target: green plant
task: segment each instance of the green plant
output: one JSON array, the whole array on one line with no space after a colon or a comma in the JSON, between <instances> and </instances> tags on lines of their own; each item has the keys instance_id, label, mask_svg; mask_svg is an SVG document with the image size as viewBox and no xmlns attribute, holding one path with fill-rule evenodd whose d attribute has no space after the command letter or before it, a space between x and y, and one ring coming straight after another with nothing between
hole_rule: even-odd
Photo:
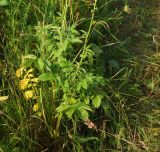
<instances>
[{"instance_id":1,"label":"green plant","mask_svg":"<svg viewBox=\"0 0 160 152\"><path fill-rule=\"evenodd\" d=\"M11 53L4 52L9 65L14 63L19 66L21 58L22 60L20 68L16 72L16 76L19 78L15 78L15 85L19 86L19 90L22 95L18 102L24 109L24 111L18 110L20 112L25 113L20 120L23 125L19 127L24 129L21 135L15 135L23 141L27 140L27 145L29 142L29 151L39 135L32 132L34 127L30 127L25 128L25 125L27 123L29 126L33 124L33 117L24 123L26 117L34 115L43 122L44 122L49 138L54 138L58 139L61 135L63 125L67 120L71 119L74 129L66 125L67 129L73 136L77 136L78 132L77 130L79 119L83 121L81 124L86 124L88 128L97 129L95 124L89 119L89 114L90 114L100 107L104 95L101 87L104 86L105 82L103 78L103 73L97 73L101 65L99 65L95 68L95 63L97 63L97 58L101 55L102 51L96 44L88 44L94 22L94 15L96 8L96 3L95 1L91 22L89 26L88 32L81 30L77 30L79 27L75 24L68 23L66 20L66 13L69 8L66 3L60 7L66 7L62 13L54 17L54 23L46 17L42 18L40 14L36 16L40 21L36 23L31 23L30 27L26 27L29 11L35 4L30 3L22 13L24 17L21 23L15 21L18 16L19 11L22 4L20 1L16 10L11 10L15 13L9 15L13 27L12 31L7 34L11 36L8 38L14 40L5 47L10 48L16 47L12 51L16 56L9 54ZM21 42L26 45L25 50L21 52L23 47L19 42L19 37L23 38ZM92 140L97 139L93 137L84 137L87 139ZM14 8L15 2L10 5ZM29 30L29 35L24 33ZM75 140L75 144L78 145L77 140ZM28 139L22 137L26 135ZM43 11L40 5L39 9ZM17 57L18 62L14 59ZM28 137L29 133L32 135ZM47 4L50 4L49 0ZM19 30L21 33L19 36ZM72 147L75 147L74 143ZM16 30L16 28L20 29Z\"/></svg>"},{"instance_id":2,"label":"green plant","mask_svg":"<svg viewBox=\"0 0 160 152\"><path fill-rule=\"evenodd\" d=\"M8 5L9 1L8 3L8 0L0 0L0 6L4 6Z\"/></svg>"},{"instance_id":3,"label":"green plant","mask_svg":"<svg viewBox=\"0 0 160 152\"><path fill-rule=\"evenodd\" d=\"M90 118L88 113L92 108L99 108L103 97L103 93L101 89L98 89L100 86L105 84L103 78L95 73L96 69L93 70L93 61L96 56L98 56L95 51L91 49L92 45L82 46L79 50L75 49L80 44L83 42L82 40L86 34L85 32L83 36L79 35L79 32L75 30L75 26L68 27L65 29L56 25L43 25L43 27L40 25L36 27L37 32L36 33L37 41L38 39L40 46L36 49L39 49L39 53L35 55L31 54L24 56L23 55L24 61L22 64L22 68L25 69L29 67L35 68L37 78L41 83L40 88L48 81L49 83L47 84L49 88L53 93L52 100L46 102L52 102L54 107L53 111L53 115L55 115L55 110L57 110L57 115L58 119L62 118L63 114L66 114L68 118L73 119L72 117L80 118L84 121ZM28 80L25 75L26 81Z\"/></svg>"},{"instance_id":4,"label":"green plant","mask_svg":"<svg viewBox=\"0 0 160 152\"><path fill-rule=\"evenodd\" d=\"M159 88L159 69L158 65L159 54L152 52L155 44L158 53L158 35L152 45L152 36L155 38L151 28L152 24L147 23L153 10L157 1L153 0L146 4L146 0L141 1L97 0L82 1L70 0L22 0L18 1L10 0L8 6L2 7L2 17L5 13L6 18L1 30L4 34L6 43L2 43L4 56L0 62L0 67L2 67L0 73L2 81L0 83L0 118L0 133L2 137L0 140L0 151L22 151L26 152L35 151L100 151L133 151L150 150L150 140L156 146L158 131L158 103L155 98L159 96L158 92ZM149 138L147 132L156 134ZM136 27L140 20L142 25ZM5 0L0 4L7 4Z\"/></svg>"}]
</instances>

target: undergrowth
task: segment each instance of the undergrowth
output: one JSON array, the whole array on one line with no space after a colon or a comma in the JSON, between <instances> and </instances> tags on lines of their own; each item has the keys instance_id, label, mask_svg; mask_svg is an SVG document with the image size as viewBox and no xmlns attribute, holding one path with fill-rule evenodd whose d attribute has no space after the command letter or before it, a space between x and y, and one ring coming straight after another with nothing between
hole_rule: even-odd
<instances>
[{"instance_id":1,"label":"undergrowth","mask_svg":"<svg viewBox=\"0 0 160 152\"><path fill-rule=\"evenodd\" d=\"M0 54L0 65L1 69L0 74L0 132L1 136L0 143L0 151L5 152L36 152L53 151L57 152L66 151L110 152L148 151L158 152L159 122L159 55L159 48L158 37L154 32L158 28L150 23L154 13L153 9L158 2L153 0L147 5L145 0L141 4L136 1L102 0L82 0L78 1L74 0L27 0L11 1L0 0L1 25L0 34L1 39Z\"/></svg>"}]
</instances>

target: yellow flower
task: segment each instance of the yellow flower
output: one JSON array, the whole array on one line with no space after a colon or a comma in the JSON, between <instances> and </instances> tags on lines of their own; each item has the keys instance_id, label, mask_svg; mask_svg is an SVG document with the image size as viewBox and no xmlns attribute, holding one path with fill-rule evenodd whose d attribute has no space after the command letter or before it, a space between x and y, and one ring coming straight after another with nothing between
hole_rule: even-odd
<instances>
[{"instance_id":1,"label":"yellow flower","mask_svg":"<svg viewBox=\"0 0 160 152\"><path fill-rule=\"evenodd\" d=\"M29 74L28 77L29 78L33 78L34 77L33 74Z\"/></svg>"},{"instance_id":2,"label":"yellow flower","mask_svg":"<svg viewBox=\"0 0 160 152\"><path fill-rule=\"evenodd\" d=\"M39 104L37 102L35 105L34 103L33 110L35 112L37 112L39 109Z\"/></svg>"},{"instance_id":3,"label":"yellow flower","mask_svg":"<svg viewBox=\"0 0 160 152\"><path fill-rule=\"evenodd\" d=\"M30 69L29 69L24 77L25 79L28 78L32 78L33 76L32 72L33 72L34 69L32 68Z\"/></svg>"},{"instance_id":4,"label":"yellow flower","mask_svg":"<svg viewBox=\"0 0 160 152\"><path fill-rule=\"evenodd\" d=\"M39 79L38 78L34 78L30 80L33 82L38 83Z\"/></svg>"},{"instance_id":5,"label":"yellow flower","mask_svg":"<svg viewBox=\"0 0 160 152\"><path fill-rule=\"evenodd\" d=\"M36 83L31 84L34 86L32 87L36 87Z\"/></svg>"},{"instance_id":6,"label":"yellow flower","mask_svg":"<svg viewBox=\"0 0 160 152\"><path fill-rule=\"evenodd\" d=\"M29 90L25 92L24 95L25 99L28 100L33 98L34 96L34 90Z\"/></svg>"},{"instance_id":7,"label":"yellow flower","mask_svg":"<svg viewBox=\"0 0 160 152\"><path fill-rule=\"evenodd\" d=\"M17 77L21 77L23 73L23 68L19 68L18 70L17 68L16 75Z\"/></svg>"},{"instance_id":8,"label":"yellow flower","mask_svg":"<svg viewBox=\"0 0 160 152\"><path fill-rule=\"evenodd\" d=\"M33 84L28 84L27 88L29 88L33 87Z\"/></svg>"},{"instance_id":9,"label":"yellow flower","mask_svg":"<svg viewBox=\"0 0 160 152\"><path fill-rule=\"evenodd\" d=\"M38 97L39 96L34 95L33 99L36 99L37 101Z\"/></svg>"},{"instance_id":10,"label":"yellow flower","mask_svg":"<svg viewBox=\"0 0 160 152\"><path fill-rule=\"evenodd\" d=\"M127 5L125 5L124 8L124 12L128 14L131 14L132 13L132 9Z\"/></svg>"},{"instance_id":11,"label":"yellow flower","mask_svg":"<svg viewBox=\"0 0 160 152\"><path fill-rule=\"evenodd\" d=\"M0 101L4 101L8 99L8 96L0 96Z\"/></svg>"},{"instance_id":12,"label":"yellow flower","mask_svg":"<svg viewBox=\"0 0 160 152\"><path fill-rule=\"evenodd\" d=\"M32 68L28 70L27 73L28 74L32 72L33 72L34 69Z\"/></svg>"},{"instance_id":13,"label":"yellow flower","mask_svg":"<svg viewBox=\"0 0 160 152\"><path fill-rule=\"evenodd\" d=\"M24 79L20 81L19 84L21 90L23 90L27 88L28 86L29 80L31 79Z\"/></svg>"}]
</instances>

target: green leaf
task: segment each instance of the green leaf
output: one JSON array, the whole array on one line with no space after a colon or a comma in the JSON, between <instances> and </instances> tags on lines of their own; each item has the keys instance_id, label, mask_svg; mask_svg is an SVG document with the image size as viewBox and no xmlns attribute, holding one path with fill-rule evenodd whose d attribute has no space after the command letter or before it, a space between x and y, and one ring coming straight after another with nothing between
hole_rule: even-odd
<instances>
[{"instance_id":1,"label":"green leaf","mask_svg":"<svg viewBox=\"0 0 160 152\"><path fill-rule=\"evenodd\" d=\"M73 114L77 115L80 119L84 120L88 119L89 116L88 111L92 111L90 107L84 103L79 102L79 103L70 104L66 104L64 101L58 108L56 108L57 113L56 117L60 115L64 115L63 114L67 115L67 117L71 119Z\"/></svg>"},{"instance_id":2,"label":"green leaf","mask_svg":"<svg viewBox=\"0 0 160 152\"><path fill-rule=\"evenodd\" d=\"M0 0L0 6L5 6L9 4L8 0Z\"/></svg>"},{"instance_id":3,"label":"green leaf","mask_svg":"<svg viewBox=\"0 0 160 152\"><path fill-rule=\"evenodd\" d=\"M45 66L43 59L42 58L38 58L38 65L40 70L43 70L44 68L44 64Z\"/></svg>"},{"instance_id":4,"label":"green leaf","mask_svg":"<svg viewBox=\"0 0 160 152\"><path fill-rule=\"evenodd\" d=\"M95 108L99 108L101 103L102 97L99 95L95 96L92 100L92 103Z\"/></svg>"},{"instance_id":5,"label":"green leaf","mask_svg":"<svg viewBox=\"0 0 160 152\"><path fill-rule=\"evenodd\" d=\"M22 65L25 67L30 67L35 60L31 59L29 59L25 61Z\"/></svg>"},{"instance_id":6,"label":"green leaf","mask_svg":"<svg viewBox=\"0 0 160 152\"><path fill-rule=\"evenodd\" d=\"M41 81L46 81L55 80L55 78L53 74L51 73L44 73L42 74L37 78Z\"/></svg>"},{"instance_id":7,"label":"green leaf","mask_svg":"<svg viewBox=\"0 0 160 152\"><path fill-rule=\"evenodd\" d=\"M87 89L87 81L84 79L81 83L82 87L85 89Z\"/></svg>"},{"instance_id":8,"label":"green leaf","mask_svg":"<svg viewBox=\"0 0 160 152\"><path fill-rule=\"evenodd\" d=\"M119 63L115 60L110 60L108 61L110 65L110 66L116 69L117 69L121 68L119 67Z\"/></svg>"},{"instance_id":9,"label":"green leaf","mask_svg":"<svg viewBox=\"0 0 160 152\"><path fill-rule=\"evenodd\" d=\"M82 83L80 81L77 85L77 91L81 91L80 90L82 86Z\"/></svg>"},{"instance_id":10,"label":"green leaf","mask_svg":"<svg viewBox=\"0 0 160 152\"><path fill-rule=\"evenodd\" d=\"M80 103L79 107L78 105L79 109L84 109L88 111L92 111L93 110L89 107L91 106L89 106L84 103Z\"/></svg>"},{"instance_id":11,"label":"green leaf","mask_svg":"<svg viewBox=\"0 0 160 152\"><path fill-rule=\"evenodd\" d=\"M73 37L75 38L71 39L71 41L73 44L77 43L75 44L79 43L83 43L83 41L77 37Z\"/></svg>"},{"instance_id":12,"label":"green leaf","mask_svg":"<svg viewBox=\"0 0 160 152\"><path fill-rule=\"evenodd\" d=\"M70 105L67 105L67 104L63 102L64 103L61 103L59 107L56 108L57 113L60 114L61 114L69 108L70 108Z\"/></svg>"},{"instance_id":13,"label":"green leaf","mask_svg":"<svg viewBox=\"0 0 160 152\"><path fill-rule=\"evenodd\" d=\"M93 140L99 141L100 140L96 137L86 137L73 135L73 138L80 143L85 143L90 141Z\"/></svg>"},{"instance_id":14,"label":"green leaf","mask_svg":"<svg viewBox=\"0 0 160 152\"><path fill-rule=\"evenodd\" d=\"M105 113L108 113L110 108L110 105L106 102L102 102L102 107Z\"/></svg>"},{"instance_id":15,"label":"green leaf","mask_svg":"<svg viewBox=\"0 0 160 152\"><path fill-rule=\"evenodd\" d=\"M87 110L85 109L80 108L79 110L80 114L80 118L83 120L84 120L88 119L89 115Z\"/></svg>"},{"instance_id":16,"label":"green leaf","mask_svg":"<svg viewBox=\"0 0 160 152\"><path fill-rule=\"evenodd\" d=\"M102 52L102 50L99 46L95 44L91 44L91 47L94 52L95 57L96 56L99 56Z\"/></svg>"},{"instance_id":17,"label":"green leaf","mask_svg":"<svg viewBox=\"0 0 160 152\"><path fill-rule=\"evenodd\" d=\"M75 98L70 98L69 102L70 104L74 104L78 102L77 101Z\"/></svg>"},{"instance_id":18,"label":"green leaf","mask_svg":"<svg viewBox=\"0 0 160 152\"><path fill-rule=\"evenodd\" d=\"M87 97L84 99L84 103L88 105L90 101L90 99L91 98Z\"/></svg>"},{"instance_id":19,"label":"green leaf","mask_svg":"<svg viewBox=\"0 0 160 152\"><path fill-rule=\"evenodd\" d=\"M31 59L36 60L37 58L38 57L32 54L29 54L22 57L25 59Z\"/></svg>"},{"instance_id":20,"label":"green leaf","mask_svg":"<svg viewBox=\"0 0 160 152\"><path fill-rule=\"evenodd\" d=\"M69 119L73 119L72 118L73 113L74 115L75 109L71 109L71 108L65 113Z\"/></svg>"},{"instance_id":21,"label":"green leaf","mask_svg":"<svg viewBox=\"0 0 160 152\"><path fill-rule=\"evenodd\" d=\"M77 104L77 111L76 109L78 117L83 120L84 120L88 119L89 115L88 111L92 111L92 110L89 106L84 103L81 103Z\"/></svg>"},{"instance_id":22,"label":"green leaf","mask_svg":"<svg viewBox=\"0 0 160 152\"><path fill-rule=\"evenodd\" d=\"M152 90L156 89L155 88L155 83L153 81L149 81L151 82L148 82L147 87Z\"/></svg>"}]
</instances>

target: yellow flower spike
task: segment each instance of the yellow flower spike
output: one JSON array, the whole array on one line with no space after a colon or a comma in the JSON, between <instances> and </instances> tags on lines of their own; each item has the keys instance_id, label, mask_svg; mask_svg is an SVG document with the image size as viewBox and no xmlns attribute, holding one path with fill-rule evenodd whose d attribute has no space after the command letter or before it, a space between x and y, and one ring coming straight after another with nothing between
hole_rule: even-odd
<instances>
[{"instance_id":1,"label":"yellow flower spike","mask_svg":"<svg viewBox=\"0 0 160 152\"><path fill-rule=\"evenodd\" d=\"M34 69L32 68L28 70L27 73L28 74L32 72L33 72Z\"/></svg>"},{"instance_id":2,"label":"yellow flower spike","mask_svg":"<svg viewBox=\"0 0 160 152\"><path fill-rule=\"evenodd\" d=\"M33 87L33 84L28 84L27 88L29 88Z\"/></svg>"},{"instance_id":3,"label":"yellow flower spike","mask_svg":"<svg viewBox=\"0 0 160 152\"><path fill-rule=\"evenodd\" d=\"M34 103L33 110L35 112L37 112L39 109L39 104L37 102L35 105Z\"/></svg>"},{"instance_id":4,"label":"yellow flower spike","mask_svg":"<svg viewBox=\"0 0 160 152\"><path fill-rule=\"evenodd\" d=\"M34 78L30 80L33 82L38 83L39 79L38 78Z\"/></svg>"},{"instance_id":5,"label":"yellow flower spike","mask_svg":"<svg viewBox=\"0 0 160 152\"><path fill-rule=\"evenodd\" d=\"M36 83L31 84L34 86L32 87L36 87L37 86Z\"/></svg>"},{"instance_id":6,"label":"yellow flower spike","mask_svg":"<svg viewBox=\"0 0 160 152\"><path fill-rule=\"evenodd\" d=\"M34 90L29 90L25 92L24 95L25 99L28 100L33 98L34 96Z\"/></svg>"},{"instance_id":7,"label":"yellow flower spike","mask_svg":"<svg viewBox=\"0 0 160 152\"><path fill-rule=\"evenodd\" d=\"M33 74L29 74L28 77L29 78L33 78L34 77Z\"/></svg>"},{"instance_id":8,"label":"yellow flower spike","mask_svg":"<svg viewBox=\"0 0 160 152\"><path fill-rule=\"evenodd\" d=\"M0 96L0 101L4 101L8 99L8 96Z\"/></svg>"},{"instance_id":9,"label":"yellow flower spike","mask_svg":"<svg viewBox=\"0 0 160 152\"><path fill-rule=\"evenodd\" d=\"M38 96L35 96L32 98L37 100L38 98Z\"/></svg>"},{"instance_id":10,"label":"yellow flower spike","mask_svg":"<svg viewBox=\"0 0 160 152\"><path fill-rule=\"evenodd\" d=\"M17 69L16 73L16 77L18 77L18 78L22 76L23 72L23 68L18 68L20 69Z\"/></svg>"},{"instance_id":11,"label":"yellow flower spike","mask_svg":"<svg viewBox=\"0 0 160 152\"><path fill-rule=\"evenodd\" d=\"M21 90L23 90L27 88L28 86L29 80L31 79L24 79L20 81L19 84Z\"/></svg>"},{"instance_id":12,"label":"yellow flower spike","mask_svg":"<svg viewBox=\"0 0 160 152\"><path fill-rule=\"evenodd\" d=\"M29 69L24 77L26 80L26 78L33 77L33 74L32 73L34 69L32 68L30 69Z\"/></svg>"},{"instance_id":13,"label":"yellow flower spike","mask_svg":"<svg viewBox=\"0 0 160 152\"><path fill-rule=\"evenodd\" d=\"M125 5L124 8L124 12L128 14L131 14L132 13L132 9L127 5Z\"/></svg>"}]
</instances>

